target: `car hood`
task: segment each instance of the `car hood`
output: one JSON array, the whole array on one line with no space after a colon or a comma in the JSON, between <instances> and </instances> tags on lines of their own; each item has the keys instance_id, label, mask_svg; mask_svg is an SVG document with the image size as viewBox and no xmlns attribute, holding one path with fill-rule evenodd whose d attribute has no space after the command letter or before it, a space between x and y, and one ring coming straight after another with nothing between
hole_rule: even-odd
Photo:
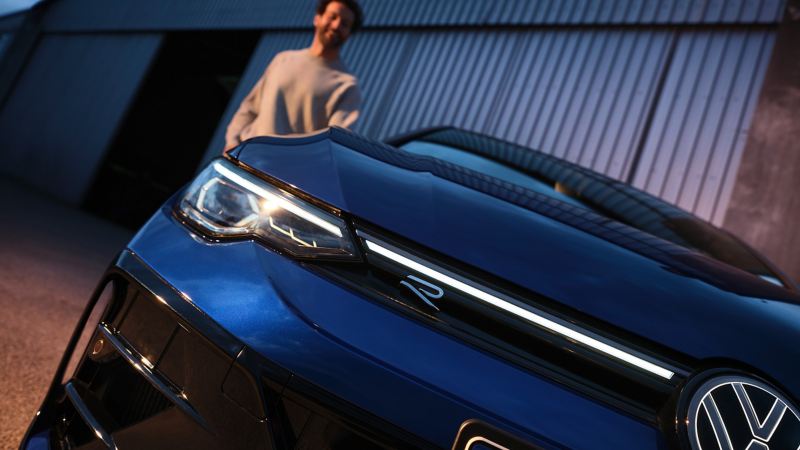
<instances>
[{"instance_id":1,"label":"car hood","mask_svg":"<svg viewBox=\"0 0 800 450\"><path fill-rule=\"evenodd\" d=\"M258 138L248 141L230 154L233 159L301 190L360 219L423 246L561 303L572 309L699 358L728 357L722 348L741 348L757 364L765 344L782 346L787 337L800 338L800 311L796 294L762 281L756 277L585 210L526 192L522 188L446 163L368 141L341 130L333 129L302 138Z\"/></svg>"}]
</instances>

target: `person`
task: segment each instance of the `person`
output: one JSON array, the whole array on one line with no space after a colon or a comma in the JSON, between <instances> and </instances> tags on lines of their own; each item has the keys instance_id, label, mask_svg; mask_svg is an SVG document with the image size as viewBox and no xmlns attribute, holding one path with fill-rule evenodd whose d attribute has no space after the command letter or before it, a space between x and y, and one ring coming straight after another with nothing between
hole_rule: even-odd
<instances>
[{"instance_id":1,"label":"person","mask_svg":"<svg viewBox=\"0 0 800 450\"><path fill-rule=\"evenodd\" d=\"M274 57L259 80L244 100L228 125L225 138L225 152L253 136L299 134L307 133L334 125L351 128L359 117L362 100L356 77L347 71L339 56L340 49L350 36L360 28L363 15L357 0L319 0L313 21L314 37L310 47L304 49L283 51Z\"/></svg>"}]
</instances>

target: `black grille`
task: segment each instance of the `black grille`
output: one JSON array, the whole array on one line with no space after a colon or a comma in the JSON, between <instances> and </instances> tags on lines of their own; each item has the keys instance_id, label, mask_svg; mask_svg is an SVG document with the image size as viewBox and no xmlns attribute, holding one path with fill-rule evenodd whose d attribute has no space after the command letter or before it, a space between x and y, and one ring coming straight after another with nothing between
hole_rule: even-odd
<instances>
[{"instance_id":1,"label":"black grille","mask_svg":"<svg viewBox=\"0 0 800 450\"><path fill-rule=\"evenodd\" d=\"M89 389L97 394L106 410L120 428L132 425L150 417L164 410L172 404L125 361L119 358L100 368Z\"/></svg>"}]
</instances>

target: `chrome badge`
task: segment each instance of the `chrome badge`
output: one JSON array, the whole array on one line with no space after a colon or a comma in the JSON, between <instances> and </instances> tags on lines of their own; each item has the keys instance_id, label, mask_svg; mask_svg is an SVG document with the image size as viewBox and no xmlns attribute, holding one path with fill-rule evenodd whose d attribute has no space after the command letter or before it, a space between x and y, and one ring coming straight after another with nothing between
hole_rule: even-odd
<instances>
[{"instance_id":1,"label":"chrome badge","mask_svg":"<svg viewBox=\"0 0 800 450\"><path fill-rule=\"evenodd\" d=\"M436 311L440 310L430 299L440 299L444 294L443 289L433 284L413 275L408 275L406 280L402 280L400 284L407 288L425 303Z\"/></svg>"},{"instance_id":2,"label":"chrome badge","mask_svg":"<svg viewBox=\"0 0 800 450\"><path fill-rule=\"evenodd\" d=\"M762 382L743 376L724 376L711 379L702 384L691 399L687 413L687 431L692 450L775 450L788 449L795 450L800 448L800 416L797 409L782 395L773 388Z\"/></svg>"}]
</instances>

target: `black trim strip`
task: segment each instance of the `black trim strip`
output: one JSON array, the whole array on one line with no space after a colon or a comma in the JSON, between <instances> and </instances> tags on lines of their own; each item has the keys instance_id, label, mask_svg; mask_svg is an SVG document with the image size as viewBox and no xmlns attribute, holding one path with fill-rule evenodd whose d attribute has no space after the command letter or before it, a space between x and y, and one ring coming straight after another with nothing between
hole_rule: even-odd
<instances>
[{"instance_id":1,"label":"black trim strip","mask_svg":"<svg viewBox=\"0 0 800 450\"><path fill-rule=\"evenodd\" d=\"M570 341L574 341L608 358L615 358L640 370L667 382L672 382L674 376L685 377L688 373L666 362L633 349L617 341L595 333L540 310L528 304L485 287L469 279L446 270L420 257L404 251L364 232L358 231L359 236L364 239L368 248L367 258L377 256L401 265L407 270L414 270L445 284L452 289L457 289L478 300L493 306L562 337ZM464 285L460 289L457 285Z\"/></svg>"},{"instance_id":2,"label":"black trim strip","mask_svg":"<svg viewBox=\"0 0 800 450\"><path fill-rule=\"evenodd\" d=\"M232 359L236 358L243 348L243 344L225 329L220 326L187 297L174 289L133 252L125 249L118 257L114 264L117 268L125 273L145 290L165 305L180 317L190 321L193 327L198 328L202 335L211 341Z\"/></svg>"},{"instance_id":3,"label":"black trim strip","mask_svg":"<svg viewBox=\"0 0 800 450\"><path fill-rule=\"evenodd\" d=\"M77 412L88 426L92 429L93 433L104 443L107 448L116 450L117 447L112 437L94 416L87 405L83 400L73 382L69 381L64 386L65 391L68 398L75 408Z\"/></svg>"},{"instance_id":4,"label":"black trim strip","mask_svg":"<svg viewBox=\"0 0 800 450\"><path fill-rule=\"evenodd\" d=\"M196 410L191 405L183 395L182 393L177 392L167 383L160 378L160 376L153 372L142 359L138 358L115 334L103 324L99 324L98 329L113 346L122 357L144 378L156 389L196 422L205 429L209 429L208 424Z\"/></svg>"}]
</instances>

